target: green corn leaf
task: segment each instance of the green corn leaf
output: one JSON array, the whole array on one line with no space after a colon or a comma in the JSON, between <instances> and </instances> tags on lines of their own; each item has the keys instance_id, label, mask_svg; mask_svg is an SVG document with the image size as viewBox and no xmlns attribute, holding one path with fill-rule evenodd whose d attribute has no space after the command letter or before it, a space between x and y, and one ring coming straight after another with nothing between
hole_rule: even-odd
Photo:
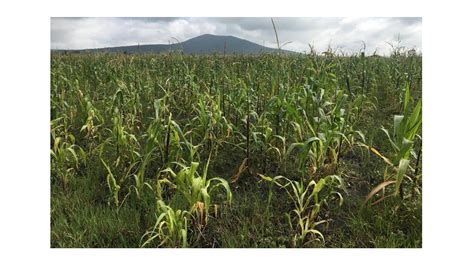
<instances>
[{"instance_id":1,"label":"green corn leaf","mask_svg":"<svg viewBox=\"0 0 474 266\"><path fill-rule=\"evenodd\" d=\"M396 179L396 186L395 195L398 195L399 193L401 184L404 176L408 168L409 164L409 160L403 159L401 159L397 170Z\"/></svg>"}]
</instances>

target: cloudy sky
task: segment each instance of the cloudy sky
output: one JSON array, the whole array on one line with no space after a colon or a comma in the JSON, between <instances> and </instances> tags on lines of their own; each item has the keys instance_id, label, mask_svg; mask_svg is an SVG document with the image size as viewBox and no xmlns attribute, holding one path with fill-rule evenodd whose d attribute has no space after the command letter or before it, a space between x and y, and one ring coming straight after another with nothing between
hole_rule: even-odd
<instances>
[{"instance_id":1,"label":"cloudy sky","mask_svg":"<svg viewBox=\"0 0 474 266\"><path fill-rule=\"evenodd\" d=\"M276 47L275 36L270 18L177 18L51 18L51 49L73 49L94 48L142 44L167 44L171 42L176 42L173 38L184 41L202 34L231 35L270 47ZM408 48L415 48L420 52L422 47L422 18L274 18L281 43L289 42L283 48L301 52L309 52L309 44L313 45L319 53L326 50L329 45L334 49L339 49L348 53L360 51L363 40L366 45L367 52L371 53L376 50L378 54L387 54L391 50L389 43L395 44L401 39L401 45Z\"/></svg>"}]
</instances>

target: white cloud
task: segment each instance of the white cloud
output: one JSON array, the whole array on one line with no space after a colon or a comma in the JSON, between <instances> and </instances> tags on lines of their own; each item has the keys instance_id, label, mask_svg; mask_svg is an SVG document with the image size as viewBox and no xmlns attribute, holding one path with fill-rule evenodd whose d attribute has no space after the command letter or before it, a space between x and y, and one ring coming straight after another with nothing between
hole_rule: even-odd
<instances>
[{"instance_id":1,"label":"white cloud","mask_svg":"<svg viewBox=\"0 0 474 266\"><path fill-rule=\"evenodd\" d=\"M202 34L231 35L271 47L276 47L274 32L270 18L51 18L51 49L78 49L143 44L153 44L174 42L173 38L183 41ZM400 35L403 47L421 49L421 41L422 23L421 18L274 18L281 44L289 41L283 48L302 52L309 51L309 44L313 45L320 52L326 50L329 44L334 49L339 48L346 52L357 52L362 46L362 41L366 42L367 52L372 53L376 48L379 54L386 54L390 52L390 47L386 42L395 43Z\"/></svg>"}]
</instances>

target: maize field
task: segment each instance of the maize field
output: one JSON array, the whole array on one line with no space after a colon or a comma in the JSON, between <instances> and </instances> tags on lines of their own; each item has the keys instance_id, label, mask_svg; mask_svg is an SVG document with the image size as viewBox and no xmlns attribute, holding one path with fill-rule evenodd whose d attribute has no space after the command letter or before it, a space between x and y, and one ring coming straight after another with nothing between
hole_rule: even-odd
<instances>
[{"instance_id":1,"label":"maize field","mask_svg":"<svg viewBox=\"0 0 474 266\"><path fill-rule=\"evenodd\" d=\"M50 119L51 197L51 247L211 248L282 248L421 247L422 151L422 55L398 48L389 56L369 56L362 52L352 55L342 55L330 50L322 54L274 55L186 55L175 52L163 54L51 53Z\"/></svg>"}]
</instances>

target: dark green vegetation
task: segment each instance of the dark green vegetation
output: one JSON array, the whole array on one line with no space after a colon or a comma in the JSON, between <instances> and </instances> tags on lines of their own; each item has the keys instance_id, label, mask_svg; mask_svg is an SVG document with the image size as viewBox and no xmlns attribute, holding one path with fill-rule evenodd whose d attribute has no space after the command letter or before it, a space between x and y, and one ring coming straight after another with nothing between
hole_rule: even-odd
<instances>
[{"instance_id":1,"label":"dark green vegetation","mask_svg":"<svg viewBox=\"0 0 474 266\"><path fill-rule=\"evenodd\" d=\"M421 164L421 56L396 51L389 57L367 57L362 54L350 57L337 56L328 51L323 55L279 56L275 54L256 56L189 56L178 54L154 55L51 55L51 247L421 247L421 198L422 191Z\"/></svg>"},{"instance_id":2,"label":"dark green vegetation","mask_svg":"<svg viewBox=\"0 0 474 266\"><path fill-rule=\"evenodd\" d=\"M130 46L114 47L80 50L76 50L72 52L111 52L132 54L145 53L161 53L173 51L181 51L186 54L209 54L213 53L226 54L251 54L272 53L283 52L289 54L297 54L294 52L266 47L249 41L232 36L222 36L207 34L204 35L198 36L182 42L180 43L178 39L172 41L176 43L167 44L135 45Z\"/></svg>"}]
</instances>

